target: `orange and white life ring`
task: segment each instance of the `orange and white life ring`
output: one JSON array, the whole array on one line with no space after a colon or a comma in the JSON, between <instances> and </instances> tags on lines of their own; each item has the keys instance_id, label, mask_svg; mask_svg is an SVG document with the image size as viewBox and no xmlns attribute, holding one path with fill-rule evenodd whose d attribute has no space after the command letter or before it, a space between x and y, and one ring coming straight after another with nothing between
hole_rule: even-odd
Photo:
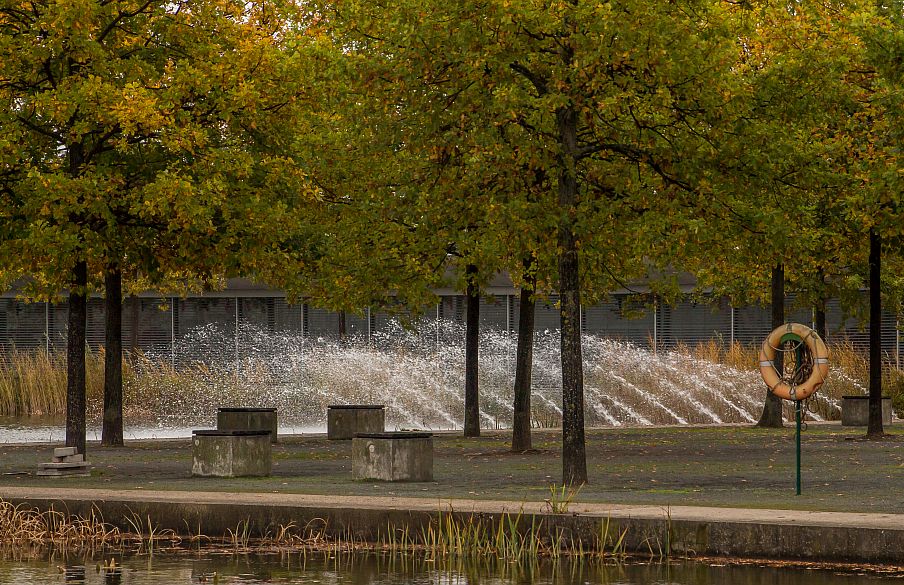
<instances>
[{"instance_id":1,"label":"orange and white life ring","mask_svg":"<svg viewBox=\"0 0 904 585\"><path fill-rule=\"evenodd\" d=\"M766 384L775 395L787 400L803 400L814 394L826 380L829 369L829 356L827 346L814 330L804 325L796 323L788 323L777 328L768 335L761 348L759 356L759 365L761 374ZM792 385L782 379L774 365L774 361L777 350L783 342L791 339L796 339L806 344L813 361L813 370L809 377L800 384Z\"/></svg>"}]
</instances>

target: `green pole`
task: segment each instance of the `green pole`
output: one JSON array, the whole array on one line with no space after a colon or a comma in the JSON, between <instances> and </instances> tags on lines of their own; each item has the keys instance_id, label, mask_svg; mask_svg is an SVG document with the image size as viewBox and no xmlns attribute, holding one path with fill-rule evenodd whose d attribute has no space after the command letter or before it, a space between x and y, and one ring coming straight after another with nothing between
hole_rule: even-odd
<instances>
[{"instance_id":1,"label":"green pole","mask_svg":"<svg viewBox=\"0 0 904 585\"><path fill-rule=\"evenodd\" d=\"M801 495L801 417L801 400L795 401L796 423L796 495Z\"/></svg>"}]
</instances>

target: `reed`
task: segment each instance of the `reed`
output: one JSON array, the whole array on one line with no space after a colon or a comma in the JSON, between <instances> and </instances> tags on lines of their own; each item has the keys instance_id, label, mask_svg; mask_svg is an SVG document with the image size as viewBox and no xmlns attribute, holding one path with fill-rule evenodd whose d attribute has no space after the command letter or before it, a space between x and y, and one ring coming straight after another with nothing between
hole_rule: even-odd
<instances>
[{"instance_id":1,"label":"reed","mask_svg":"<svg viewBox=\"0 0 904 585\"><path fill-rule=\"evenodd\" d=\"M542 558L578 557L583 558L620 558L626 556L625 543L626 530L621 530L607 519L600 526L600 530L587 542L556 525L543 525L546 520L531 516L529 522L522 512L515 514L503 514L496 519L473 514L458 515L452 510L438 514L432 522L415 535L407 532L392 531L394 543L382 547L388 551L424 549L430 558L496 558L512 562L533 561Z\"/></svg>"},{"instance_id":2,"label":"reed","mask_svg":"<svg viewBox=\"0 0 904 585\"><path fill-rule=\"evenodd\" d=\"M549 485L550 497L545 500L547 510L553 514L564 514L568 513L570 505L583 487L583 483L577 486L570 486L563 484L558 487L554 484Z\"/></svg>"},{"instance_id":3,"label":"reed","mask_svg":"<svg viewBox=\"0 0 904 585\"><path fill-rule=\"evenodd\" d=\"M314 521L301 528L292 523L260 537L253 536L250 519L240 522L222 538L201 535L200 530L186 542L231 546L236 551L261 550L299 550L305 554L319 552L334 558L346 553L377 552L397 556L419 553L431 559L496 559L508 562L534 562L544 558L618 559L626 556L625 540L626 532L607 519L600 524L599 530L585 541L547 518L534 516L526 517L522 512L495 517L476 514L458 514L451 509L436 514L427 525L418 530L387 523L372 542L351 533L330 533L324 521ZM95 510L84 517L53 510L41 510L0 500L0 547L18 548L52 546L60 550L122 550L127 549L151 555L162 546L179 548L186 541L173 530L160 528L151 517L134 513L122 520L130 529L123 530L107 522Z\"/></svg>"},{"instance_id":4,"label":"reed","mask_svg":"<svg viewBox=\"0 0 904 585\"><path fill-rule=\"evenodd\" d=\"M58 415L65 412L66 396L66 363L65 354L48 353L45 349L33 350L13 349L0 360L0 415L9 416L29 416ZM104 354L101 350L86 352L86 382L88 400L101 400L103 391ZM129 369L126 365L124 375L128 375Z\"/></svg>"},{"instance_id":5,"label":"reed","mask_svg":"<svg viewBox=\"0 0 904 585\"><path fill-rule=\"evenodd\" d=\"M845 395L862 395L867 393L869 384L869 359L868 352L855 346L847 339L829 345L830 357L830 372L827 380L818 393L826 401L811 405L825 418L840 418L840 412L836 403ZM722 346L715 339L697 344L689 352L697 358L719 363L741 370L756 370L759 350L759 345L743 345L737 342ZM883 393L892 398L895 409L899 416L904 416L904 370L898 369L890 358L884 361L882 371L882 381Z\"/></svg>"},{"instance_id":6,"label":"reed","mask_svg":"<svg viewBox=\"0 0 904 585\"><path fill-rule=\"evenodd\" d=\"M16 546L51 544L64 547L94 547L118 544L124 542L124 534L117 528L107 523L94 511L86 517L70 515L54 510L39 511L33 508L0 500L0 544Z\"/></svg>"},{"instance_id":7,"label":"reed","mask_svg":"<svg viewBox=\"0 0 904 585\"><path fill-rule=\"evenodd\" d=\"M255 358L241 362L241 376L235 371L240 366L208 365L202 362L184 363L174 366L168 356L151 356L138 352L127 353L123 361L124 411L127 421L160 421L167 418L178 419L181 424L202 424L197 413L210 412L225 404L254 405L266 395L269 402L284 400L296 407L289 394L280 389L269 395L269 390L285 383L286 372L275 372L273 362ZM0 416L63 416L66 402L66 362L63 353L13 349L0 359ZM339 394L342 401L379 402L375 387L382 387L381 379L395 377L399 369L417 371L419 364L400 364L408 354L380 366L387 356L370 350L349 354L356 361L356 389L332 384L324 376L334 370L312 368L290 372L309 395L311 409L292 413L302 422L319 423L322 407ZM733 369L719 374L746 386L745 393L755 389L758 346L712 339L693 345L681 344L671 351L658 353L675 366L676 376L694 376L699 367L714 363ZM831 344L831 371L829 379L809 406L824 418L838 418L838 402L843 394L864 394L868 386L868 355L847 341ZM648 408L637 396L662 397L662 376L644 374L645 368L620 369L624 364L606 361L604 348L587 357L590 366L585 373L585 382L605 396L614 372L636 388L617 397L640 411ZM538 367L536 384L543 396L533 403L532 425L542 428L560 426L562 416L554 403L556 379L541 380L544 368ZM422 423L422 427L454 425L460 404L445 404L458 399L456 377L444 379L420 378L414 380L444 404L447 419ZM101 413L104 353L101 349L86 353L89 415L95 423ZM886 362L884 387L900 413L904 414L904 373ZM509 396L492 384L511 390L501 368L484 391L502 398L487 404L510 404ZM625 347L618 350L639 363L652 358L644 349ZM656 409L646 414L654 424L673 424L676 418ZM689 420L700 414L676 400L668 406ZM488 410L502 428L510 423L505 412ZM729 410L720 413L725 421L736 415ZM416 413L413 407L409 416L432 415L432 411ZM592 424L608 424L605 419Z\"/></svg>"}]
</instances>

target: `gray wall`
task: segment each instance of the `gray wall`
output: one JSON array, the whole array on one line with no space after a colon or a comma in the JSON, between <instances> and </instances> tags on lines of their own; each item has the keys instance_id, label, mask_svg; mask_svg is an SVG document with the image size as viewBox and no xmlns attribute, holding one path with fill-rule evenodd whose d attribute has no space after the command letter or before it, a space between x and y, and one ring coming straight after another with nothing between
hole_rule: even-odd
<instances>
[{"instance_id":1,"label":"gray wall","mask_svg":"<svg viewBox=\"0 0 904 585\"><path fill-rule=\"evenodd\" d=\"M207 296L182 298L130 298L125 301L123 320L124 347L162 353L173 350L173 339L177 343L201 328L215 328L225 338L235 338L235 348L253 328L273 332L292 332L309 336L332 338L338 337L339 315L304 304L289 305L281 296ZM733 308L723 301L704 304L687 301L671 306L643 307L624 294L600 304L583 308L582 327L586 333L629 341L644 346L667 348L715 339L724 343L738 341L744 344L759 344L771 329L768 309L753 306ZM0 298L0 350L46 348L52 351L64 349L67 303L27 303L15 298ZM481 326L511 333L517 332L518 296L498 295L481 301ZM837 303L830 302L827 311L829 341L849 340L854 346L866 349L869 335L852 319L844 319ZM347 314L346 322L347 334L373 338L390 326L392 318L383 311L367 310L361 315ZM464 296L443 296L436 308L422 316L421 326L424 337L432 335L430 321L437 318L463 323L465 306ZM896 315L887 313L883 317L883 347L889 361L900 368L901 350ZM100 299L91 299L88 308L88 342L94 348L103 344L104 305ZM540 331L557 329L559 319L554 297L548 301L536 303L535 328ZM788 319L811 325L812 317L809 311L796 311Z\"/></svg>"}]
</instances>

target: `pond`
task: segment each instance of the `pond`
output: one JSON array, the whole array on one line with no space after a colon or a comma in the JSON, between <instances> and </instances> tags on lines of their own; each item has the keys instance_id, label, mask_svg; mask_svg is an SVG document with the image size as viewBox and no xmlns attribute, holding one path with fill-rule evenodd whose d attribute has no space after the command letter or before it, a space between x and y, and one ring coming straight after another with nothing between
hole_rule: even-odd
<instances>
[{"instance_id":1,"label":"pond","mask_svg":"<svg viewBox=\"0 0 904 585\"><path fill-rule=\"evenodd\" d=\"M318 553L290 552L259 554L207 552L117 557L113 567L105 566L111 557L43 554L28 559L0 560L0 582L25 585L66 584L102 585L243 584L400 585L404 584L441 585L521 585L529 583L557 585L611 584L616 585L708 585L712 584L755 585L849 585L902 579L904 572L897 569L801 565L795 566L729 562L724 560L655 562L639 559L616 563L552 561L524 565L493 559L431 559L416 555L345 554L337 557Z\"/></svg>"}]
</instances>

